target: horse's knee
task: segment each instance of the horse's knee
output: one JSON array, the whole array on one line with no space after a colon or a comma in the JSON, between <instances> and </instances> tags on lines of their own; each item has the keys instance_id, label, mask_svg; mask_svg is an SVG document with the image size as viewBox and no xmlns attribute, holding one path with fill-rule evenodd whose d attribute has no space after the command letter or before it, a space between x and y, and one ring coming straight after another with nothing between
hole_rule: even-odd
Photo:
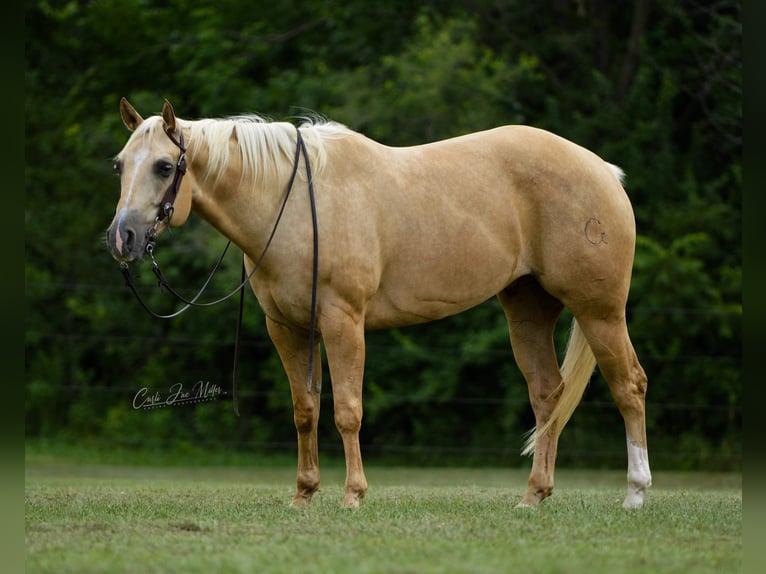
<instances>
[{"instance_id":1,"label":"horse's knee","mask_svg":"<svg viewBox=\"0 0 766 574\"><path fill-rule=\"evenodd\" d=\"M294 409L294 421L296 429L299 434L303 434L312 432L316 426L317 412L315 407L312 403L311 405L299 406L296 405Z\"/></svg>"},{"instance_id":2,"label":"horse's knee","mask_svg":"<svg viewBox=\"0 0 766 574\"><path fill-rule=\"evenodd\" d=\"M341 434L348 433L358 433L361 427L362 413L362 406L360 401L350 401L342 405L336 406L334 413L335 417L335 423L338 430Z\"/></svg>"}]
</instances>

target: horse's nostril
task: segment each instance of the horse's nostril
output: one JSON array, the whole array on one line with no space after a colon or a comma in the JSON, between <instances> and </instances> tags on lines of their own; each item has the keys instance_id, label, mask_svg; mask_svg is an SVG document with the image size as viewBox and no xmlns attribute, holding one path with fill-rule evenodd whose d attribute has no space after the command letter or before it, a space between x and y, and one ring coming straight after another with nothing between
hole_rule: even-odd
<instances>
[{"instance_id":1,"label":"horse's nostril","mask_svg":"<svg viewBox=\"0 0 766 574\"><path fill-rule=\"evenodd\" d=\"M136 244L136 234L132 228L121 225L117 225L114 234L114 247L119 255L124 256L131 253Z\"/></svg>"},{"instance_id":2,"label":"horse's nostril","mask_svg":"<svg viewBox=\"0 0 766 574\"><path fill-rule=\"evenodd\" d=\"M132 229L128 228L125 231L126 237L125 242L125 246L128 252L132 252L135 242L135 233Z\"/></svg>"}]
</instances>

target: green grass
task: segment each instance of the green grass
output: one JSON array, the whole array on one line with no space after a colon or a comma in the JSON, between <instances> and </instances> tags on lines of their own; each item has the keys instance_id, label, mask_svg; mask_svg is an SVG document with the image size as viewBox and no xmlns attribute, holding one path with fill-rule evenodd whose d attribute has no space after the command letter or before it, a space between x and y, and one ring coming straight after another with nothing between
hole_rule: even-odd
<instances>
[{"instance_id":1,"label":"green grass","mask_svg":"<svg viewBox=\"0 0 766 574\"><path fill-rule=\"evenodd\" d=\"M739 573L742 563L742 488L739 474L658 473L642 511L623 511L624 471L558 471L556 493L536 510L513 510L525 487L527 470L493 469L437 469L367 468L370 490L359 511L341 510L343 469L323 469L323 487L307 510L288 509L293 492L293 468L112 466L63 463L37 457L27 461L26 488L26 572L104 572L261 573L425 573L429 572L630 573Z\"/></svg>"}]
</instances>

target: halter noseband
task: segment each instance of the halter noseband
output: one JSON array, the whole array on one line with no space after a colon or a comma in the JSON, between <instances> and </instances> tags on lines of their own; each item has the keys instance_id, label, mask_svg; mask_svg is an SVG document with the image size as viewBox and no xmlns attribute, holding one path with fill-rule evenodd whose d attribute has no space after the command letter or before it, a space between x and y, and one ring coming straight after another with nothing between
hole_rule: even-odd
<instances>
[{"instance_id":1,"label":"halter noseband","mask_svg":"<svg viewBox=\"0 0 766 574\"><path fill-rule=\"evenodd\" d=\"M173 180L165 192L160 204L154 224L147 232L147 251L151 252L156 236L156 230L160 223L167 217L169 222L172 217L174 210L174 205L180 186L182 179L186 172L187 161L186 161L183 131L179 127L179 139L175 138L171 130L167 129L165 132L169 139L180 149L181 153L177 162Z\"/></svg>"}]
</instances>

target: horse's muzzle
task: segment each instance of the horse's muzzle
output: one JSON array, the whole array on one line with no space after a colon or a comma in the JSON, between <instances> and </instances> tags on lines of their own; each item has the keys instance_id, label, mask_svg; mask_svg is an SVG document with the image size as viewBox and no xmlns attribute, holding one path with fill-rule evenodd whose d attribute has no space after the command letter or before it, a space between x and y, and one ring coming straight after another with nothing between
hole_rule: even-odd
<instances>
[{"instance_id":1,"label":"horse's muzzle","mask_svg":"<svg viewBox=\"0 0 766 574\"><path fill-rule=\"evenodd\" d=\"M137 218L131 216L131 214L118 214L118 215L107 230L106 239L107 246L115 260L122 262L131 262L140 259L144 253L147 240L146 235L146 227L145 223L137 221Z\"/></svg>"}]
</instances>

